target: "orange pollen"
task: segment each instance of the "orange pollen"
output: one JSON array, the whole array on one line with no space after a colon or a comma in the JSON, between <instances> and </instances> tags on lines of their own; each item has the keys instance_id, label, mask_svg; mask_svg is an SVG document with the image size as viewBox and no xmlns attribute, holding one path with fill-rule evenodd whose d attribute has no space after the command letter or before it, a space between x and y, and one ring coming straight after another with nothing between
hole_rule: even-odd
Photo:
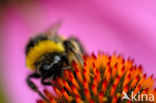
<instances>
[{"instance_id":1,"label":"orange pollen","mask_svg":"<svg viewBox=\"0 0 156 103\"><path fill-rule=\"evenodd\" d=\"M98 80L98 84L101 80L100 72L97 68L96 73L96 75Z\"/></svg>"},{"instance_id":2,"label":"orange pollen","mask_svg":"<svg viewBox=\"0 0 156 103\"><path fill-rule=\"evenodd\" d=\"M83 74L88 83L90 83L90 79L89 75L85 69L83 69Z\"/></svg>"},{"instance_id":3,"label":"orange pollen","mask_svg":"<svg viewBox=\"0 0 156 103\"><path fill-rule=\"evenodd\" d=\"M106 79L108 83L110 81L111 73L111 68L110 67L107 74L106 75Z\"/></svg>"},{"instance_id":4,"label":"orange pollen","mask_svg":"<svg viewBox=\"0 0 156 103\"><path fill-rule=\"evenodd\" d=\"M87 67L87 63L85 61L84 63L84 68L86 68Z\"/></svg>"},{"instance_id":5,"label":"orange pollen","mask_svg":"<svg viewBox=\"0 0 156 103\"><path fill-rule=\"evenodd\" d=\"M105 79L102 83L102 91L104 94L107 88L107 81Z\"/></svg>"},{"instance_id":6,"label":"orange pollen","mask_svg":"<svg viewBox=\"0 0 156 103\"><path fill-rule=\"evenodd\" d=\"M57 79L57 83L61 86L64 86L61 78L58 77Z\"/></svg>"},{"instance_id":7,"label":"orange pollen","mask_svg":"<svg viewBox=\"0 0 156 103\"><path fill-rule=\"evenodd\" d=\"M85 89L89 89L88 84L85 78L83 81L83 85Z\"/></svg>"},{"instance_id":8,"label":"orange pollen","mask_svg":"<svg viewBox=\"0 0 156 103\"><path fill-rule=\"evenodd\" d=\"M63 80L63 83L66 89L71 93L72 93L72 91L69 85L66 80Z\"/></svg>"},{"instance_id":9,"label":"orange pollen","mask_svg":"<svg viewBox=\"0 0 156 103\"><path fill-rule=\"evenodd\" d=\"M93 72L95 76L96 74L96 70L97 70L94 63L93 64Z\"/></svg>"},{"instance_id":10,"label":"orange pollen","mask_svg":"<svg viewBox=\"0 0 156 103\"><path fill-rule=\"evenodd\" d=\"M147 75L145 73L142 78L141 76L141 78L138 84L138 85L142 84L146 78Z\"/></svg>"},{"instance_id":11,"label":"orange pollen","mask_svg":"<svg viewBox=\"0 0 156 103\"><path fill-rule=\"evenodd\" d=\"M75 87L76 85L76 88L79 88L79 86L76 80L73 75L74 74L70 75L70 80Z\"/></svg>"},{"instance_id":12,"label":"orange pollen","mask_svg":"<svg viewBox=\"0 0 156 103\"><path fill-rule=\"evenodd\" d=\"M82 84L83 79L81 73L77 68L75 72L78 79Z\"/></svg>"},{"instance_id":13,"label":"orange pollen","mask_svg":"<svg viewBox=\"0 0 156 103\"><path fill-rule=\"evenodd\" d=\"M141 84L145 87L148 85L149 85L149 84L152 80L153 79L153 75L152 75Z\"/></svg>"},{"instance_id":14,"label":"orange pollen","mask_svg":"<svg viewBox=\"0 0 156 103\"><path fill-rule=\"evenodd\" d=\"M91 100L91 96L88 89L86 89L85 88L84 93L88 101Z\"/></svg>"},{"instance_id":15,"label":"orange pollen","mask_svg":"<svg viewBox=\"0 0 156 103\"><path fill-rule=\"evenodd\" d=\"M92 55L92 56L94 60L97 59L97 58L93 52Z\"/></svg>"},{"instance_id":16,"label":"orange pollen","mask_svg":"<svg viewBox=\"0 0 156 103\"><path fill-rule=\"evenodd\" d=\"M99 95L98 99L99 97L99 103L103 103L103 99L104 95L103 92L100 92Z\"/></svg>"},{"instance_id":17,"label":"orange pollen","mask_svg":"<svg viewBox=\"0 0 156 103\"><path fill-rule=\"evenodd\" d=\"M50 103L57 103L57 101L53 98L48 98L50 99Z\"/></svg>"},{"instance_id":18,"label":"orange pollen","mask_svg":"<svg viewBox=\"0 0 156 103\"><path fill-rule=\"evenodd\" d=\"M149 89L147 88L144 90L143 91L141 94L147 94L147 93Z\"/></svg>"},{"instance_id":19,"label":"orange pollen","mask_svg":"<svg viewBox=\"0 0 156 103\"><path fill-rule=\"evenodd\" d=\"M130 87L133 88L137 83L139 79L139 75L137 76L136 77L132 82Z\"/></svg>"},{"instance_id":20,"label":"orange pollen","mask_svg":"<svg viewBox=\"0 0 156 103\"><path fill-rule=\"evenodd\" d=\"M93 84L97 86L98 84L98 79L96 75L93 80Z\"/></svg>"},{"instance_id":21,"label":"orange pollen","mask_svg":"<svg viewBox=\"0 0 156 103\"><path fill-rule=\"evenodd\" d=\"M112 96L114 96L116 89L116 85L113 85L111 89L110 94Z\"/></svg>"},{"instance_id":22,"label":"orange pollen","mask_svg":"<svg viewBox=\"0 0 156 103\"><path fill-rule=\"evenodd\" d=\"M129 88L127 84L126 86L124 86L123 90L126 94L127 93Z\"/></svg>"},{"instance_id":23,"label":"orange pollen","mask_svg":"<svg viewBox=\"0 0 156 103\"><path fill-rule=\"evenodd\" d=\"M98 92L97 91L97 86L93 84L91 87L92 90L94 95L97 96Z\"/></svg>"},{"instance_id":24,"label":"orange pollen","mask_svg":"<svg viewBox=\"0 0 156 103\"><path fill-rule=\"evenodd\" d=\"M56 94L60 97L62 97L62 94L60 90L54 86L53 87L53 88Z\"/></svg>"},{"instance_id":25,"label":"orange pollen","mask_svg":"<svg viewBox=\"0 0 156 103\"><path fill-rule=\"evenodd\" d=\"M63 95L67 100L67 101L71 101L71 98L64 89L61 89L61 91Z\"/></svg>"},{"instance_id":26,"label":"orange pollen","mask_svg":"<svg viewBox=\"0 0 156 103\"><path fill-rule=\"evenodd\" d=\"M156 94L156 87L154 90L154 94Z\"/></svg>"},{"instance_id":27,"label":"orange pollen","mask_svg":"<svg viewBox=\"0 0 156 103\"><path fill-rule=\"evenodd\" d=\"M112 73L112 77L115 78L117 71L117 62L113 68Z\"/></svg>"},{"instance_id":28,"label":"orange pollen","mask_svg":"<svg viewBox=\"0 0 156 103\"><path fill-rule=\"evenodd\" d=\"M129 74L125 79L123 83L123 87L128 84L131 78L131 74Z\"/></svg>"},{"instance_id":29,"label":"orange pollen","mask_svg":"<svg viewBox=\"0 0 156 103\"><path fill-rule=\"evenodd\" d=\"M112 102L113 103L117 103L118 97L116 96L114 96Z\"/></svg>"},{"instance_id":30,"label":"orange pollen","mask_svg":"<svg viewBox=\"0 0 156 103\"><path fill-rule=\"evenodd\" d=\"M114 85L118 85L118 84L120 81L120 76L117 76L114 82Z\"/></svg>"},{"instance_id":31,"label":"orange pollen","mask_svg":"<svg viewBox=\"0 0 156 103\"><path fill-rule=\"evenodd\" d=\"M105 72L104 76L106 76L108 72L110 67L109 62L106 66Z\"/></svg>"},{"instance_id":32,"label":"orange pollen","mask_svg":"<svg viewBox=\"0 0 156 103\"><path fill-rule=\"evenodd\" d=\"M74 94L80 96L80 95L77 89L75 88L77 87L71 86L72 90Z\"/></svg>"},{"instance_id":33,"label":"orange pollen","mask_svg":"<svg viewBox=\"0 0 156 103\"><path fill-rule=\"evenodd\" d=\"M123 75L125 71L125 67L124 66L121 70L121 72L120 76L122 76Z\"/></svg>"},{"instance_id":34,"label":"orange pollen","mask_svg":"<svg viewBox=\"0 0 156 103\"><path fill-rule=\"evenodd\" d=\"M70 80L69 74L69 70L64 70L65 78L66 76L67 80Z\"/></svg>"},{"instance_id":35,"label":"orange pollen","mask_svg":"<svg viewBox=\"0 0 156 103\"><path fill-rule=\"evenodd\" d=\"M76 103L81 103L82 100L81 100L80 96L76 95L75 97Z\"/></svg>"},{"instance_id":36,"label":"orange pollen","mask_svg":"<svg viewBox=\"0 0 156 103\"><path fill-rule=\"evenodd\" d=\"M138 85L134 90L134 95L138 93L140 91L141 85Z\"/></svg>"},{"instance_id":37,"label":"orange pollen","mask_svg":"<svg viewBox=\"0 0 156 103\"><path fill-rule=\"evenodd\" d=\"M91 99L89 103L95 103L93 99Z\"/></svg>"}]
</instances>

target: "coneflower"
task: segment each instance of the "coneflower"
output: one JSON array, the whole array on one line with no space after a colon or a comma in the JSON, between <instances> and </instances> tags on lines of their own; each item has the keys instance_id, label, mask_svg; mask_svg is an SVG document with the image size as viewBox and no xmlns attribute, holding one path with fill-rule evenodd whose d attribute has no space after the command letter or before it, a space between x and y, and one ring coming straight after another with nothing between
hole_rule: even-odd
<instances>
[{"instance_id":1,"label":"coneflower","mask_svg":"<svg viewBox=\"0 0 156 103\"><path fill-rule=\"evenodd\" d=\"M62 76L57 78L55 81L53 79L52 83L55 84L53 87L54 90L57 95L58 96L54 95L47 90L45 88L44 93L45 95L49 101L39 100L37 100L37 103L60 103L64 102L81 103L129 103L134 102L131 99L132 92L133 90L133 95L136 95L135 99L142 101L146 100L148 98L141 98L143 93L148 95L151 94L156 97L156 88L155 90L153 86L154 86L155 80L152 75L148 77L147 77L146 73L143 72L142 67L143 66L136 66L134 63L133 59L128 58L126 61L122 56L114 54L110 56L104 53L98 53L97 57L93 54L90 56L85 56L83 57L84 61L84 65L82 68L78 63L74 62L73 63L72 69L63 71ZM130 99L126 100L121 98L125 95L123 95L123 91ZM154 97L153 100L154 102Z\"/></svg>"}]
</instances>

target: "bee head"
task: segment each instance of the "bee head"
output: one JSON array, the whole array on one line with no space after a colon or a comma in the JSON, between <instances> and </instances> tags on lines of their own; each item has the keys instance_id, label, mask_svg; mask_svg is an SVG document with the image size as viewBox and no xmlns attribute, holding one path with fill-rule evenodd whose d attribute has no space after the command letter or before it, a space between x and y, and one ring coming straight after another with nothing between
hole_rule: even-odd
<instances>
[{"instance_id":1,"label":"bee head","mask_svg":"<svg viewBox=\"0 0 156 103\"><path fill-rule=\"evenodd\" d=\"M66 57L59 53L50 53L43 55L39 60L39 61L35 63L37 70L37 71L42 77L47 78L52 76L56 77L54 76L59 76L61 73L63 67L67 66L68 63Z\"/></svg>"}]
</instances>

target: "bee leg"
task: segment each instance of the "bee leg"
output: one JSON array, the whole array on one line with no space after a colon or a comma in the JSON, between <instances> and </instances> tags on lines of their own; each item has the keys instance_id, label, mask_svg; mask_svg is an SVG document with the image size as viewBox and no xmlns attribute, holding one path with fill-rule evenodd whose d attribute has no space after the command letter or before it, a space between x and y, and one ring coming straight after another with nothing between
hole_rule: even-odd
<instances>
[{"instance_id":1,"label":"bee leg","mask_svg":"<svg viewBox=\"0 0 156 103\"><path fill-rule=\"evenodd\" d=\"M27 78L26 81L29 87L40 95L43 99L47 101L47 98L42 94L43 93L39 91L37 86L31 81L31 78L39 78L40 76L36 73L32 73L34 74L30 74Z\"/></svg>"},{"instance_id":2,"label":"bee leg","mask_svg":"<svg viewBox=\"0 0 156 103\"><path fill-rule=\"evenodd\" d=\"M67 52L68 51L74 52L75 47L74 46L69 40L65 40L63 43Z\"/></svg>"},{"instance_id":3,"label":"bee leg","mask_svg":"<svg viewBox=\"0 0 156 103\"><path fill-rule=\"evenodd\" d=\"M67 70L71 68L72 67L68 66L66 67L62 67L63 70Z\"/></svg>"},{"instance_id":4,"label":"bee leg","mask_svg":"<svg viewBox=\"0 0 156 103\"><path fill-rule=\"evenodd\" d=\"M47 85L52 86L53 84L49 81L52 79L49 79L46 83L45 79L47 78L42 78L41 82L43 85ZM52 76L51 78L53 78Z\"/></svg>"},{"instance_id":5,"label":"bee leg","mask_svg":"<svg viewBox=\"0 0 156 103\"><path fill-rule=\"evenodd\" d=\"M81 55L80 54L76 52L76 48L75 47L71 42L70 40L65 40L63 43L65 47L67 53L68 52L72 52L76 58L80 63L83 67L83 65L84 62Z\"/></svg>"}]
</instances>

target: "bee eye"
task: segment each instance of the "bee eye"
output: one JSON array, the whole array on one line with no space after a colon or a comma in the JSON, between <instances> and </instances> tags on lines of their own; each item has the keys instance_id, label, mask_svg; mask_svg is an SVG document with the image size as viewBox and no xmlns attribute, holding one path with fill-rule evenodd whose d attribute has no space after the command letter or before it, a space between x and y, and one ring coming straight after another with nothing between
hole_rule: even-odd
<instances>
[{"instance_id":1,"label":"bee eye","mask_svg":"<svg viewBox=\"0 0 156 103\"><path fill-rule=\"evenodd\" d=\"M54 63L57 63L61 61L61 60L60 56L55 56L54 59Z\"/></svg>"}]
</instances>

